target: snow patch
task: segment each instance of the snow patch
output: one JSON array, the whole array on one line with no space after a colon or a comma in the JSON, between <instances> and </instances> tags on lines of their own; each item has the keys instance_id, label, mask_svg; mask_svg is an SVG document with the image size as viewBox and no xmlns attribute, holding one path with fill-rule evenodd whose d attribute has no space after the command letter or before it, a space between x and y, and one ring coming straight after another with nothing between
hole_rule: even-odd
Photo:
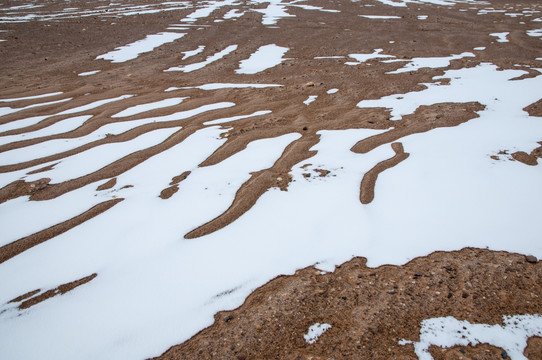
<instances>
[{"instance_id":1,"label":"snow patch","mask_svg":"<svg viewBox=\"0 0 542 360\"><path fill-rule=\"evenodd\" d=\"M236 73L241 74L255 74L278 65L286 59L282 56L290 49L285 47L281 47L274 44L271 44L262 46L247 59L240 62L239 69L235 70Z\"/></svg>"},{"instance_id":2,"label":"snow patch","mask_svg":"<svg viewBox=\"0 0 542 360\"><path fill-rule=\"evenodd\" d=\"M157 34L149 35L144 39L119 47L112 51L102 55L99 55L96 59L110 60L113 63L120 63L135 59L141 54L153 51L155 48L183 37L185 33L162 32Z\"/></svg>"},{"instance_id":3,"label":"snow patch","mask_svg":"<svg viewBox=\"0 0 542 360\"><path fill-rule=\"evenodd\" d=\"M542 336L542 316L535 314L530 315L503 316L503 325L473 324L467 321L458 320L451 316L423 320L421 325L419 342L404 340L399 341L399 345L413 344L415 352L420 360L433 360L429 350L430 345L448 348L455 346L475 346L479 344L489 344L503 349L512 360L527 360L523 353L527 345L527 339L534 336Z\"/></svg>"},{"instance_id":4,"label":"snow patch","mask_svg":"<svg viewBox=\"0 0 542 360\"><path fill-rule=\"evenodd\" d=\"M323 333L332 328L333 327L329 324L325 323L319 324L321 323L316 323L312 325L311 325L308 330L306 334L304 336L305 341L309 344L314 344Z\"/></svg>"}]
</instances>

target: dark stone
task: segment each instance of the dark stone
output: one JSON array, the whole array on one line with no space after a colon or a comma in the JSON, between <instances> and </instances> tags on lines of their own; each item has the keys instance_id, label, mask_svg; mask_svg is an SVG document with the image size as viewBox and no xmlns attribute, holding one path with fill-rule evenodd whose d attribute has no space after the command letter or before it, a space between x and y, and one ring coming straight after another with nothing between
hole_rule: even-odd
<instances>
[{"instance_id":1,"label":"dark stone","mask_svg":"<svg viewBox=\"0 0 542 360\"><path fill-rule=\"evenodd\" d=\"M526 261L530 263L537 263L538 261L538 260L535 256L531 255L527 255L526 257Z\"/></svg>"},{"instance_id":2,"label":"dark stone","mask_svg":"<svg viewBox=\"0 0 542 360\"><path fill-rule=\"evenodd\" d=\"M231 321L233 318L233 316L232 315L228 315L224 317L224 321L227 322Z\"/></svg>"},{"instance_id":3,"label":"dark stone","mask_svg":"<svg viewBox=\"0 0 542 360\"><path fill-rule=\"evenodd\" d=\"M504 360L505 359L509 358L509 357L506 351L502 351L501 356Z\"/></svg>"}]
</instances>

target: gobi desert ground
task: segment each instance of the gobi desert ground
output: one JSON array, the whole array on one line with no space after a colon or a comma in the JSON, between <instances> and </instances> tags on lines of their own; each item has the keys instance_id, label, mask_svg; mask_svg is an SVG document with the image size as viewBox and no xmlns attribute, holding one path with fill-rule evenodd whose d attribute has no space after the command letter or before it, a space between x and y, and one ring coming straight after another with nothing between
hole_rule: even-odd
<instances>
[{"instance_id":1,"label":"gobi desert ground","mask_svg":"<svg viewBox=\"0 0 542 360\"><path fill-rule=\"evenodd\" d=\"M542 2L535 0L275 0L161 1L3 0L0 5L0 359L376 359L542 359L542 116Z\"/></svg>"}]
</instances>

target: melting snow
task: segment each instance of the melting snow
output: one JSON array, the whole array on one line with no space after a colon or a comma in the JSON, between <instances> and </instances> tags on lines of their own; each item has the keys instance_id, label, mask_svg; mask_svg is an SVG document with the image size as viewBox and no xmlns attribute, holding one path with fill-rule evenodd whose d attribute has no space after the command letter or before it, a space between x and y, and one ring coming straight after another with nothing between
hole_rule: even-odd
<instances>
[{"instance_id":1,"label":"melting snow","mask_svg":"<svg viewBox=\"0 0 542 360\"><path fill-rule=\"evenodd\" d=\"M247 59L240 62L240 67L235 72L239 74L254 74L260 72L278 65L284 60L283 55L290 49L285 47L281 47L274 44L262 46Z\"/></svg>"},{"instance_id":2,"label":"melting snow","mask_svg":"<svg viewBox=\"0 0 542 360\"><path fill-rule=\"evenodd\" d=\"M534 336L542 336L542 316L536 314L529 315L504 316L503 319L504 326L499 325L473 324L467 321L458 320L453 317L442 317L423 320L421 325L419 342L404 340L399 341L400 345L413 344L415 352L419 360L433 360L428 348L432 345L447 348L455 346L475 346L479 344L489 344L502 349L506 351L507 355L514 360L527 360L523 353L527 345L527 339Z\"/></svg>"},{"instance_id":3,"label":"melting snow","mask_svg":"<svg viewBox=\"0 0 542 360\"><path fill-rule=\"evenodd\" d=\"M57 122L47 127L32 132L28 132L21 134L8 136L4 136L0 137L0 145L1 145L17 141L26 140L46 136L65 133L74 130L80 126L93 116L91 115L85 115L62 120Z\"/></svg>"},{"instance_id":4,"label":"melting snow","mask_svg":"<svg viewBox=\"0 0 542 360\"><path fill-rule=\"evenodd\" d=\"M470 52L465 52L458 55L452 55L448 57L438 57L418 58L414 58L407 63L406 65L399 69L386 74L396 74L413 71L416 71L422 68L439 68L448 67L451 61L468 57L475 57L475 55Z\"/></svg>"},{"instance_id":5,"label":"melting snow","mask_svg":"<svg viewBox=\"0 0 542 360\"><path fill-rule=\"evenodd\" d=\"M189 51L182 52L184 55L182 59L180 60L184 60L188 58L196 55L204 51L205 47L204 45L200 45L197 49Z\"/></svg>"},{"instance_id":6,"label":"melting snow","mask_svg":"<svg viewBox=\"0 0 542 360\"><path fill-rule=\"evenodd\" d=\"M0 102L8 102L24 100L40 99L41 98L54 96L59 95L64 93L62 92L54 92L52 93L48 93L39 95L23 97L14 98L0 99Z\"/></svg>"},{"instance_id":7,"label":"melting snow","mask_svg":"<svg viewBox=\"0 0 542 360\"><path fill-rule=\"evenodd\" d=\"M502 32L500 33L491 33L490 36L497 37L497 42L509 42L509 40L507 38L507 37L509 34L509 32Z\"/></svg>"},{"instance_id":8,"label":"melting snow","mask_svg":"<svg viewBox=\"0 0 542 360\"><path fill-rule=\"evenodd\" d=\"M211 84L206 84L198 86L186 87L172 87L165 90L167 92L176 90L187 89L196 89L207 90L230 89L253 88L281 87L283 85L275 84L251 84L229 83L209 83Z\"/></svg>"},{"instance_id":9,"label":"melting snow","mask_svg":"<svg viewBox=\"0 0 542 360\"><path fill-rule=\"evenodd\" d=\"M394 16L378 15L359 15L359 16L370 19L399 19L402 17L398 16Z\"/></svg>"},{"instance_id":10,"label":"melting snow","mask_svg":"<svg viewBox=\"0 0 542 360\"><path fill-rule=\"evenodd\" d=\"M238 45L230 45L223 50L213 55L208 57L205 61L184 66L176 67L172 67L164 71L168 72L171 71L181 71L186 73L201 69L210 64L221 59L225 56L231 53L237 49Z\"/></svg>"},{"instance_id":11,"label":"melting snow","mask_svg":"<svg viewBox=\"0 0 542 360\"><path fill-rule=\"evenodd\" d=\"M171 98L149 103L145 104L136 105L126 109L116 114L110 117L125 117L134 115L148 111L168 107L174 106L180 104L186 97L180 98Z\"/></svg>"},{"instance_id":12,"label":"melting snow","mask_svg":"<svg viewBox=\"0 0 542 360\"><path fill-rule=\"evenodd\" d=\"M252 117L260 116L272 113L272 111L268 110L264 110L262 111L257 111L251 114L247 115L242 115L214 120L205 122L204 125L215 125L234 121Z\"/></svg>"},{"instance_id":13,"label":"melting snow","mask_svg":"<svg viewBox=\"0 0 542 360\"><path fill-rule=\"evenodd\" d=\"M89 110L102 106L109 103L126 99L135 96L133 95L124 95L114 98L107 99L95 101L91 103L77 107L66 110L59 113L56 115L72 114Z\"/></svg>"},{"instance_id":14,"label":"melting snow","mask_svg":"<svg viewBox=\"0 0 542 360\"><path fill-rule=\"evenodd\" d=\"M384 50L382 49L375 49L373 53L371 54L349 54L349 57L353 58L358 61L356 62L347 62L344 64L349 65L358 65L371 59L380 58L393 58L396 56L380 54Z\"/></svg>"},{"instance_id":15,"label":"melting snow","mask_svg":"<svg viewBox=\"0 0 542 360\"><path fill-rule=\"evenodd\" d=\"M330 324L325 323L319 324L321 323L314 323L316 324L310 326L307 332L304 336L305 341L309 344L313 344L317 341L320 336L332 327Z\"/></svg>"},{"instance_id":16,"label":"melting snow","mask_svg":"<svg viewBox=\"0 0 542 360\"><path fill-rule=\"evenodd\" d=\"M135 59L141 54L153 51L157 47L176 40L187 34L184 33L162 32L161 33L150 35L143 39L127 45L119 47L112 51L102 55L100 55L95 59L102 59L111 61L113 63L120 63Z\"/></svg>"},{"instance_id":17,"label":"melting snow","mask_svg":"<svg viewBox=\"0 0 542 360\"><path fill-rule=\"evenodd\" d=\"M316 100L318 96L314 95L312 95L308 97L303 103L308 106L309 105L314 101Z\"/></svg>"},{"instance_id":18,"label":"melting snow","mask_svg":"<svg viewBox=\"0 0 542 360\"><path fill-rule=\"evenodd\" d=\"M78 74L78 76L88 76L96 74L100 72L102 70L96 70L92 71L84 72Z\"/></svg>"}]
</instances>

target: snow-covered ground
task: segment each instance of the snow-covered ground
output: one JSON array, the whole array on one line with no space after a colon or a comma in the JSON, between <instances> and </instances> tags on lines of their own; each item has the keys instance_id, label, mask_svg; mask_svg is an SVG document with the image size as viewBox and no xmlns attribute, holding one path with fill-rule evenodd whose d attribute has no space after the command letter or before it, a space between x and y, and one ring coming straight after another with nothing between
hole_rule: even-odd
<instances>
[{"instance_id":1,"label":"snow-covered ground","mask_svg":"<svg viewBox=\"0 0 542 360\"><path fill-rule=\"evenodd\" d=\"M29 201L27 196L0 203L1 246L70 219L104 201L123 197L124 201L80 225L0 264L0 354L7 359L140 359L158 355L172 345L186 340L213 322L214 313L239 306L252 291L280 274L290 274L311 264L327 272L355 256L367 257L369 266L404 263L437 250L454 250L469 246L530 254L542 259L539 223L533 220L542 199L542 167L490 158L502 150L531 152L542 138L542 121L522 110L542 97L542 75L517 80L526 70L502 70L490 62L454 70L445 70L453 60L477 57L469 52L442 57L418 57L406 60L406 65L385 75L391 77L426 68L443 69L444 76L436 77L420 91L394 94L374 100L359 99L358 108L388 108L394 121L415 112L420 106L451 102L478 102L486 108L478 112L479 117L463 124L400 138L409 159L379 175L373 203L365 205L359 202L360 181L377 164L396 155L388 143L361 155L350 151L356 143L387 130L357 129L319 131L320 142L311 148L317 154L291 167L292 180L286 193L274 187L266 192L247 213L226 227L200 238L187 240L183 236L225 212L251 174L272 167L288 146L303 136L297 132L250 142L244 150L212 166L198 166L226 142L224 123L271 114L264 103L259 110L245 111L235 102L212 102L184 112L172 110L189 97L165 97L171 91L193 92L201 90L283 88L278 84L256 83L250 76L279 65L290 48L284 43L259 46L234 72L247 76L247 84L213 82L170 88L156 101L123 107L113 118L137 117L103 126L80 138L51 140L0 153L0 165L10 165L68 151L111 135L118 135L147 124L180 120L226 108L237 112L235 116L215 118L180 143L152 157L120 175L112 189L96 191L102 180L45 201ZM0 174L0 187L19 179L33 181L46 177L55 183L76 179L137 151L158 145L183 128L173 127L146 132L126 142L103 144L47 164ZM42 129L19 135L0 136L0 145L74 130L90 119L89 110L130 99L130 94L73 107L45 116L31 116L0 125L0 132L26 127L55 116L77 114ZM97 57L115 63L130 61L168 42L177 41L188 33L160 32ZM438 340L433 330L442 324L447 330L466 325L464 334L488 330L453 319L427 319L415 351L422 360L429 345L460 344L466 340L443 330L447 342ZM330 10L291 2L255 0L249 12L261 14L263 26L276 25L282 19L295 19L289 8L326 12ZM10 300L38 288L38 294L94 273L98 276L85 285L21 311ZM205 51L203 45L184 51L183 64L162 71L189 73L233 55L242 45L226 45L199 62L184 61ZM0 102L38 101L20 108L0 107L0 116L49 105L70 104L71 98L39 102L63 94L57 92L28 97L4 99ZM235 6L235 1L209 1L180 21L193 25L222 7ZM358 65L369 60L394 61L380 48L370 54L343 54L329 58L354 58L345 65ZM425 0L379 1L394 8L425 3L452 7L460 1ZM170 200L157 197L176 175L191 171ZM518 318L526 334L540 334L541 317ZM306 341L312 343L332 325L318 324L308 329ZM509 32L489 33L488 43L509 41ZM392 15L363 15L361 21L400 20ZM310 95L303 103L312 108L327 96ZM171 114L144 118L145 111L171 109ZM330 88L326 91L333 100L349 89ZM229 11L222 18L232 22L246 13ZM190 5L180 2L166 6L168 11ZM7 22L25 20L6 14L0 19ZM333 176L318 176L317 169L328 169ZM50 165L51 169L28 176L31 171ZM502 333L515 330L509 319ZM99 73L96 69L78 75L83 77ZM128 15L130 8L122 8L121 15ZM448 86L437 81L450 78ZM528 35L540 36L538 29ZM508 353L515 354L512 344Z\"/></svg>"}]
</instances>

